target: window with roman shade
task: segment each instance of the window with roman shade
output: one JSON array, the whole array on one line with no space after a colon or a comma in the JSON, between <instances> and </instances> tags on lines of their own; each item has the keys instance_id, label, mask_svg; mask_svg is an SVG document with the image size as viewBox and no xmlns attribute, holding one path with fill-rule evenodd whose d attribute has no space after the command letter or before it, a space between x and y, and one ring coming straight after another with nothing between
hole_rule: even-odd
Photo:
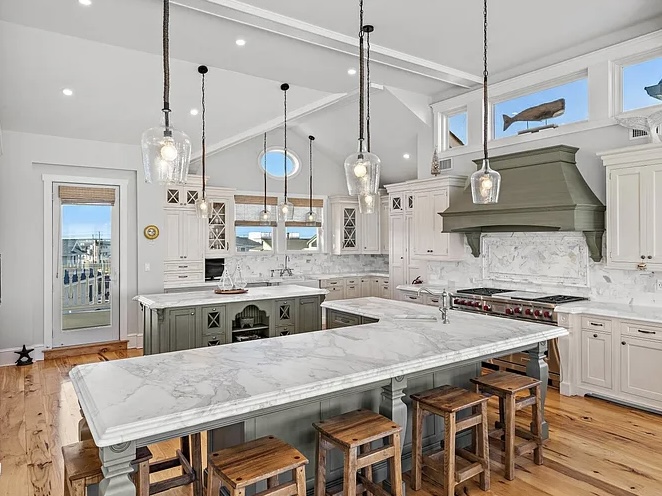
<instances>
[{"instance_id":1,"label":"window with roman shade","mask_svg":"<svg viewBox=\"0 0 662 496\"><path fill-rule=\"evenodd\" d=\"M268 196L266 202L267 208L271 213L271 217L272 221L266 225L259 221L259 214L264 208L264 196L235 195L235 222L234 222L236 245L236 249L238 253L258 252L270 252L274 250L275 229L277 225L275 221L276 217L276 212L277 198Z\"/></svg>"},{"instance_id":2,"label":"window with roman shade","mask_svg":"<svg viewBox=\"0 0 662 496\"><path fill-rule=\"evenodd\" d=\"M114 205L116 197L116 189L108 187L87 187L64 185L60 185L58 189L58 194L61 204L87 204Z\"/></svg>"}]
</instances>

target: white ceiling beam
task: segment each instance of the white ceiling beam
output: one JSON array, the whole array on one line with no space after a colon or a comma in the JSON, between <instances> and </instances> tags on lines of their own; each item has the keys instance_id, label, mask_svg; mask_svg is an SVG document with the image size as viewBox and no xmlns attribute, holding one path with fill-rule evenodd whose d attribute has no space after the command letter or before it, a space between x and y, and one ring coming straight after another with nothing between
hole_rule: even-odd
<instances>
[{"instance_id":1,"label":"white ceiling beam","mask_svg":"<svg viewBox=\"0 0 662 496\"><path fill-rule=\"evenodd\" d=\"M358 39L308 23L234 0L173 0L174 4L250 26L335 51L356 56L358 51ZM425 59L377 45L371 44L371 62L395 68L467 89L482 83L482 77L429 61Z\"/></svg>"}]
</instances>

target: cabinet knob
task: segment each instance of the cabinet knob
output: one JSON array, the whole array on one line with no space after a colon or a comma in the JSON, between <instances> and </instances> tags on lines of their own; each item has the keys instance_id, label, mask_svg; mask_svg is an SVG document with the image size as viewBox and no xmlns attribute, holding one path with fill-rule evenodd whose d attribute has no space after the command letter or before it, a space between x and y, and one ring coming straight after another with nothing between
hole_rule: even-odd
<instances>
[{"instance_id":1,"label":"cabinet knob","mask_svg":"<svg viewBox=\"0 0 662 496\"><path fill-rule=\"evenodd\" d=\"M593 337L596 338L599 336L597 334L593 334Z\"/></svg>"},{"instance_id":2,"label":"cabinet knob","mask_svg":"<svg viewBox=\"0 0 662 496\"><path fill-rule=\"evenodd\" d=\"M643 260L646 258L645 255L641 255L640 259L641 258Z\"/></svg>"},{"instance_id":3,"label":"cabinet knob","mask_svg":"<svg viewBox=\"0 0 662 496\"><path fill-rule=\"evenodd\" d=\"M648 255L647 257L648 259L652 259L652 255Z\"/></svg>"},{"instance_id":4,"label":"cabinet knob","mask_svg":"<svg viewBox=\"0 0 662 496\"><path fill-rule=\"evenodd\" d=\"M195 312L191 312L191 315L195 315Z\"/></svg>"},{"instance_id":5,"label":"cabinet knob","mask_svg":"<svg viewBox=\"0 0 662 496\"><path fill-rule=\"evenodd\" d=\"M624 341L621 342L622 345L626 345L627 343Z\"/></svg>"}]
</instances>

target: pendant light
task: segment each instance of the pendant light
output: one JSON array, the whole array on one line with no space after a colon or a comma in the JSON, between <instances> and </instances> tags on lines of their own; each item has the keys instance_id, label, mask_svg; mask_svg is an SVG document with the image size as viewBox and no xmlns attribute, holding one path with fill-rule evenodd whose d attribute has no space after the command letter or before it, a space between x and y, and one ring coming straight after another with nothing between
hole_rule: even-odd
<instances>
[{"instance_id":1,"label":"pendant light","mask_svg":"<svg viewBox=\"0 0 662 496\"><path fill-rule=\"evenodd\" d=\"M202 152L201 156L202 172L202 190L201 197L196 200L195 205L196 212L199 218L205 219L208 218L211 210L211 202L207 200L206 195L206 112L205 89L205 76L208 71L207 66L202 65L197 68L201 76L201 85L202 131L201 138Z\"/></svg>"},{"instance_id":2,"label":"pendant light","mask_svg":"<svg viewBox=\"0 0 662 496\"><path fill-rule=\"evenodd\" d=\"M258 216L258 220L261 225L267 226L272 225L271 218L271 213L268 207L267 202L267 134L265 131L263 142L263 155L262 153L263 169L264 192L263 199L263 209L259 212Z\"/></svg>"},{"instance_id":3,"label":"pendant light","mask_svg":"<svg viewBox=\"0 0 662 496\"><path fill-rule=\"evenodd\" d=\"M344 163L345 172L348 189L350 195L371 194L376 194L379 186L380 166L380 159L375 155L369 152L366 146L364 134L365 116L365 63L363 17L363 0L360 0L359 7L360 12L359 47L359 55L360 59L359 68L359 77L360 81L359 96L359 128L358 151L348 156Z\"/></svg>"},{"instance_id":4,"label":"pendant light","mask_svg":"<svg viewBox=\"0 0 662 496\"><path fill-rule=\"evenodd\" d=\"M497 204L500 190L501 177L499 173L491 169L489 164L488 149L488 66L487 58L488 52L487 34L488 22L487 0L484 0L484 45L483 100L483 149L484 155L482 167L471 175L471 182L472 198L474 204Z\"/></svg>"},{"instance_id":5,"label":"pendant light","mask_svg":"<svg viewBox=\"0 0 662 496\"><path fill-rule=\"evenodd\" d=\"M187 135L171 126L169 98L170 88L169 53L169 0L164 0L163 7L163 74L164 78L163 99L163 117L161 125L147 130L142 134L141 143L145 180L148 183L156 182L160 184L186 184L189 169L191 150L191 142Z\"/></svg>"},{"instance_id":6,"label":"pendant light","mask_svg":"<svg viewBox=\"0 0 662 496\"><path fill-rule=\"evenodd\" d=\"M292 220L294 215L294 206L288 199L287 192L288 180L287 159L288 161L287 138L287 91L289 88L289 84L285 83L280 86L284 96L284 144L283 148L284 164L284 197L282 202L278 206L278 220L283 221Z\"/></svg>"},{"instance_id":7,"label":"pendant light","mask_svg":"<svg viewBox=\"0 0 662 496\"><path fill-rule=\"evenodd\" d=\"M370 35L374 30L374 26L370 25L366 25L362 27L362 32L365 33L366 49L366 60L365 64L366 72L366 94L365 98L366 106L366 132L367 144L366 148L369 153L371 152L371 115L370 110L371 88L370 65ZM375 206L377 203L378 195L371 191L366 193L359 193L358 197L359 201L359 212L363 214L371 214L375 213ZM378 186L379 179L376 181Z\"/></svg>"},{"instance_id":8,"label":"pendant light","mask_svg":"<svg viewBox=\"0 0 662 496\"><path fill-rule=\"evenodd\" d=\"M309 139L309 211L307 212L305 221L307 225L313 226L316 225L317 219L317 215L313 208L313 142L316 138L310 134Z\"/></svg>"}]
</instances>

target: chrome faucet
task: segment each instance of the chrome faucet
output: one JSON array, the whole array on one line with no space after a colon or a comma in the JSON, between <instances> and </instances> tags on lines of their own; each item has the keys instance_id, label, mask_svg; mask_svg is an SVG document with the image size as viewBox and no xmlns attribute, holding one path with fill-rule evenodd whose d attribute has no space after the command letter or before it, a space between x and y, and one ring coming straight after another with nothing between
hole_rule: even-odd
<instances>
[{"instance_id":1,"label":"chrome faucet","mask_svg":"<svg viewBox=\"0 0 662 496\"><path fill-rule=\"evenodd\" d=\"M286 255L285 258L284 267L280 269L280 277L284 277L282 276L286 274L289 276L292 276L292 269L288 267L288 261L290 260L289 255Z\"/></svg>"},{"instance_id":2,"label":"chrome faucet","mask_svg":"<svg viewBox=\"0 0 662 496\"><path fill-rule=\"evenodd\" d=\"M441 312L442 320L442 324L449 324L448 313L449 308L448 304L450 300L450 296L448 292L444 289L440 296L439 301L439 311ZM422 292L425 292L435 297L437 294L433 292L426 287L422 287L418 289L417 294L419 297Z\"/></svg>"}]
</instances>

